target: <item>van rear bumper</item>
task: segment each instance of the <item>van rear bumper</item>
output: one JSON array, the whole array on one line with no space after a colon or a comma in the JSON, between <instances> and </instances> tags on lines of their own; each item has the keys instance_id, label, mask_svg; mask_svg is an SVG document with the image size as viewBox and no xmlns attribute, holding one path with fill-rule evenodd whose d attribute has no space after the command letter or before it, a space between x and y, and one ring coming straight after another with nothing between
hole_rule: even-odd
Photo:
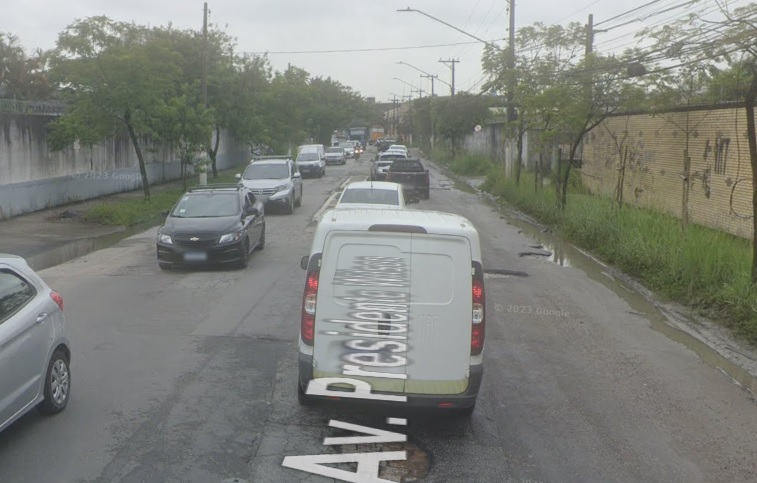
<instances>
[{"instance_id":1,"label":"van rear bumper","mask_svg":"<svg viewBox=\"0 0 757 483\"><path fill-rule=\"evenodd\" d=\"M380 391L375 391L376 394L407 395L407 402L393 402L381 401L380 404L390 407L401 407L410 409L419 408L437 408L446 409L469 408L474 406L480 389L484 371L483 364L470 366L470 374L468 386L464 393L447 395L441 394L432 394L392 393ZM302 389L306 390L309 382L313 379L313 357L299 352L299 383ZM362 401L374 405L380 401L373 400L352 398L343 398L356 403ZM334 400L331 398L317 396L308 396L314 400ZM441 403L452 403L454 406L440 406Z\"/></svg>"}]
</instances>

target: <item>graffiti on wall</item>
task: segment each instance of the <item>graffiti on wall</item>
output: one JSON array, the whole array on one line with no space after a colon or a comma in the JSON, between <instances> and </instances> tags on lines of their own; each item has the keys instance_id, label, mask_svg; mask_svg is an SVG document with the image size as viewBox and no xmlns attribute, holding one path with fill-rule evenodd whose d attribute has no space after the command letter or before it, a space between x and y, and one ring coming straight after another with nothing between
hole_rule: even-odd
<instances>
[{"instance_id":1,"label":"graffiti on wall","mask_svg":"<svg viewBox=\"0 0 757 483\"><path fill-rule=\"evenodd\" d=\"M730 138L724 137L723 132L717 132L715 140L714 147L709 138L706 140L703 158L707 162L712 154L714 154L714 170L716 174L725 174L728 155L728 150L730 143Z\"/></svg>"}]
</instances>

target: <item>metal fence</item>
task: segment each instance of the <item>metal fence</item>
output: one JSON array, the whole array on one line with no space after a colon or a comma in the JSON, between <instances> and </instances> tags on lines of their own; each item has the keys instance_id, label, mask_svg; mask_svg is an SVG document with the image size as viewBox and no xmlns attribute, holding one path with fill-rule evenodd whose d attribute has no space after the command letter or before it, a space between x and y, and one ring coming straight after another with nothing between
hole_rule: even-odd
<instances>
[{"instance_id":1,"label":"metal fence","mask_svg":"<svg viewBox=\"0 0 757 483\"><path fill-rule=\"evenodd\" d=\"M66 106L63 103L55 101L23 101L12 99L0 99L0 112L34 115L63 115Z\"/></svg>"}]
</instances>

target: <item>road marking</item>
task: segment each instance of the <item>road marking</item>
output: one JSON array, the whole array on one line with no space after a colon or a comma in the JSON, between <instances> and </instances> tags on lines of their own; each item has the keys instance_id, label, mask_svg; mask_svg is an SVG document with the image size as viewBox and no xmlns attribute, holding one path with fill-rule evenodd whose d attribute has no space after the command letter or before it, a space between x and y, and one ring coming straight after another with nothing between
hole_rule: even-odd
<instances>
[{"instance_id":1,"label":"road marking","mask_svg":"<svg viewBox=\"0 0 757 483\"><path fill-rule=\"evenodd\" d=\"M326 201L314 216L312 221L317 223L320 219L324 212L328 210L332 203L341 192L337 191L332 194Z\"/></svg>"}]
</instances>

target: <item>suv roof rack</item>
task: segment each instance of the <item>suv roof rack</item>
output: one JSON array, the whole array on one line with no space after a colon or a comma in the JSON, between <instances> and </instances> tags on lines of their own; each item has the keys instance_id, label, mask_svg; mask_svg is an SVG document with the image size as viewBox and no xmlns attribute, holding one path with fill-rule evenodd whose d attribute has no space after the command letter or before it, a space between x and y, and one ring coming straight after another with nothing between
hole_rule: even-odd
<instances>
[{"instance_id":1,"label":"suv roof rack","mask_svg":"<svg viewBox=\"0 0 757 483\"><path fill-rule=\"evenodd\" d=\"M241 184L218 184L204 185L197 185L188 189L188 192L205 191L228 190L232 190L237 191L245 188Z\"/></svg>"}]
</instances>

